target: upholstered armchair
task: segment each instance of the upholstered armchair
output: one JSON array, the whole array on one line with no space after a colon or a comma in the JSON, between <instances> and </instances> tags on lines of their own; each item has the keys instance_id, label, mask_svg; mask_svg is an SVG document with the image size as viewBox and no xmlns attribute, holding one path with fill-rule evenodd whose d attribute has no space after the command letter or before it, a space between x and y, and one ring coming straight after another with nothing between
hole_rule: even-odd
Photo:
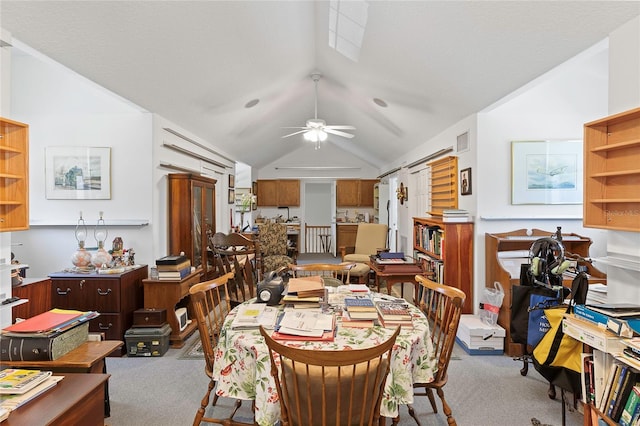
<instances>
[{"instance_id":1,"label":"upholstered armchair","mask_svg":"<svg viewBox=\"0 0 640 426\"><path fill-rule=\"evenodd\" d=\"M293 259L287 255L288 251L288 242L286 225L279 223L267 223L259 225L259 243L261 259L261 269L262 273L275 270L281 267L286 267L288 264L295 263Z\"/></svg>"},{"instance_id":2,"label":"upholstered armchair","mask_svg":"<svg viewBox=\"0 0 640 426\"><path fill-rule=\"evenodd\" d=\"M384 224L359 223L357 229L355 246L351 247L339 247L343 262L357 263L355 267L351 269L350 277L355 277L359 283L366 283L370 269L367 263L370 259L370 256L376 254L378 250L387 248L387 242L388 226Z\"/></svg>"}]
</instances>

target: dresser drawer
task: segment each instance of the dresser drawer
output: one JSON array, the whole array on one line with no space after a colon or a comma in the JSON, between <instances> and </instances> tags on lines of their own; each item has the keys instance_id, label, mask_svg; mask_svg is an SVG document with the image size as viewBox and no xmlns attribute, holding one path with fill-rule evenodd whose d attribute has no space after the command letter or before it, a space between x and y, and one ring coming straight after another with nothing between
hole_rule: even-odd
<instances>
[{"instance_id":1,"label":"dresser drawer","mask_svg":"<svg viewBox=\"0 0 640 426\"><path fill-rule=\"evenodd\" d=\"M89 326L89 332L104 333L106 340L118 340L123 341L124 332L123 327L122 315L110 313L100 315L100 316L90 321Z\"/></svg>"},{"instance_id":2,"label":"dresser drawer","mask_svg":"<svg viewBox=\"0 0 640 426\"><path fill-rule=\"evenodd\" d=\"M120 281L111 279L91 279L79 278L77 279L52 279L52 305L55 307L69 309L76 309L84 311L94 310L103 313L120 311Z\"/></svg>"}]
</instances>

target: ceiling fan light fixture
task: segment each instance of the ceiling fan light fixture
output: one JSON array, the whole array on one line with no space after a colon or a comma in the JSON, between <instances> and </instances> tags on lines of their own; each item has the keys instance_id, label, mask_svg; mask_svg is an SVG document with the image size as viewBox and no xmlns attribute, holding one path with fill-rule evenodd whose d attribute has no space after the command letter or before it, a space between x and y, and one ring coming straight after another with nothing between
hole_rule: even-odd
<instances>
[{"instance_id":1,"label":"ceiling fan light fixture","mask_svg":"<svg viewBox=\"0 0 640 426\"><path fill-rule=\"evenodd\" d=\"M315 128L306 132L303 136L305 140L312 142L321 142L326 141L328 135L324 130L316 128Z\"/></svg>"}]
</instances>

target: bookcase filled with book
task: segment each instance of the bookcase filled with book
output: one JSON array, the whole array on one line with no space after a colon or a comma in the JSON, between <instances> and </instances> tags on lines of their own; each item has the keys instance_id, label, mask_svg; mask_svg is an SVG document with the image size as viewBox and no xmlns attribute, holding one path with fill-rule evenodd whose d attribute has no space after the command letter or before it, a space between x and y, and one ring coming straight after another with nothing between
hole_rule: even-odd
<instances>
[{"instance_id":1,"label":"bookcase filled with book","mask_svg":"<svg viewBox=\"0 0 640 426\"><path fill-rule=\"evenodd\" d=\"M563 330L565 334L583 343L582 364L581 368L582 400L584 407L584 426L605 424L612 426L630 426L640 424L640 338L623 338L598 322L598 318L590 321L580 314L566 315L563 321Z\"/></svg>"},{"instance_id":2,"label":"bookcase filled with book","mask_svg":"<svg viewBox=\"0 0 640 426\"><path fill-rule=\"evenodd\" d=\"M474 302L473 293L473 230L474 224L470 222L447 222L437 215L427 218L413 217L413 229L414 235L413 242L414 258L421 262L425 271L430 274L432 280L458 288L465 292L467 299L463 308L463 313L469 314L473 313Z\"/></svg>"}]
</instances>

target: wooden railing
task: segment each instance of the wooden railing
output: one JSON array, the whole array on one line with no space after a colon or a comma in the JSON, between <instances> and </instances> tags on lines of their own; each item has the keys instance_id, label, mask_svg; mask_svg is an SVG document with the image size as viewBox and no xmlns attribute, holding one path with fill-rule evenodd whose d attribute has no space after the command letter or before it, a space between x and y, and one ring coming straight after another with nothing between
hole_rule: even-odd
<instances>
[{"instance_id":1,"label":"wooden railing","mask_svg":"<svg viewBox=\"0 0 640 426\"><path fill-rule=\"evenodd\" d=\"M331 225L311 225L305 224L305 253L326 253L331 251Z\"/></svg>"}]
</instances>

